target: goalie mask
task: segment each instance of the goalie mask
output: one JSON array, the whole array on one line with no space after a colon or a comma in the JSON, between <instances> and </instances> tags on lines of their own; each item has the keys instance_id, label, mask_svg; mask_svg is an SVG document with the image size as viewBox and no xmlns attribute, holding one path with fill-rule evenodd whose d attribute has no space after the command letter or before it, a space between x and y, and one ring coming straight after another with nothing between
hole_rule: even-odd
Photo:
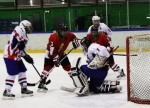
<instances>
[{"instance_id":1,"label":"goalie mask","mask_svg":"<svg viewBox=\"0 0 150 108\"><path fill-rule=\"evenodd\" d=\"M90 38L86 37L84 37L81 41L80 43L82 48L85 53L89 52L88 51L88 47L91 45L92 41L91 42Z\"/></svg>"}]
</instances>

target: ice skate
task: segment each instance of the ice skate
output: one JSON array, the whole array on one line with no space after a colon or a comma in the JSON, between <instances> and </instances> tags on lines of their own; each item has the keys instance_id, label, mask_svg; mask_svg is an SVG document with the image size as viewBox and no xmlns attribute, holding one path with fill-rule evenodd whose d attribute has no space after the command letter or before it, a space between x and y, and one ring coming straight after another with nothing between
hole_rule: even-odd
<instances>
[{"instance_id":1,"label":"ice skate","mask_svg":"<svg viewBox=\"0 0 150 108\"><path fill-rule=\"evenodd\" d=\"M9 90L5 90L3 94L3 98L1 99L6 100L14 100L15 99L15 95L10 92Z\"/></svg>"},{"instance_id":2,"label":"ice skate","mask_svg":"<svg viewBox=\"0 0 150 108\"><path fill-rule=\"evenodd\" d=\"M41 81L38 87L38 90L36 91L46 93L46 91L49 89L45 86L47 85L42 81Z\"/></svg>"},{"instance_id":3,"label":"ice skate","mask_svg":"<svg viewBox=\"0 0 150 108\"><path fill-rule=\"evenodd\" d=\"M28 97L33 96L33 91L27 89L27 88L23 88L21 89L22 97Z\"/></svg>"},{"instance_id":4,"label":"ice skate","mask_svg":"<svg viewBox=\"0 0 150 108\"><path fill-rule=\"evenodd\" d=\"M121 79L125 78L126 75L125 74L123 70L123 68L117 77L117 80L121 80Z\"/></svg>"}]
</instances>

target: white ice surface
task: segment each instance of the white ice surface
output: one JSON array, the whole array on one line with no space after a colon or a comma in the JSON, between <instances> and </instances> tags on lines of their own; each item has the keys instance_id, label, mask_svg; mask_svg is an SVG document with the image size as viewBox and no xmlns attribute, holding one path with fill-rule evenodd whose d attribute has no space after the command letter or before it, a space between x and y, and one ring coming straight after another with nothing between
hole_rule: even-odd
<instances>
[{"instance_id":1,"label":"white ice surface","mask_svg":"<svg viewBox=\"0 0 150 108\"><path fill-rule=\"evenodd\" d=\"M0 55L0 108L150 108L150 106L148 105L141 105L129 102L127 102L127 94L126 83L126 79L121 80L121 84L123 88L122 92L117 94L105 94L91 95L83 97L79 97L75 95L75 94L60 90L61 85L62 86L73 87L72 81L69 77L67 73L60 67L55 68L49 76L48 79L51 79L51 84L47 85L48 89L49 89L47 93L38 93L37 90L37 86L33 87L28 87L29 89L34 91L34 96L30 97L22 98L21 95L20 90L20 86L18 83L18 77L16 77L15 83L13 88L12 91L16 96L15 100L2 100L1 98L3 97L2 95L5 88L5 79L7 75L6 69L5 66L2 55L1 53ZM27 72L27 76L28 82L33 83L38 81L39 80L39 76L38 75L32 66L32 65L25 63L26 66L28 70ZM40 53L42 54L29 54L33 57L35 64L34 64L40 73L42 72L44 61L44 53ZM68 56L72 64L75 64L73 63L78 57L82 57L82 61L81 64L85 64L85 58L83 54L81 53L73 53ZM126 57L124 56L114 56L116 61L124 70L126 73ZM116 79L117 74L115 73L110 69L109 72L107 79Z\"/></svg>"}]
</instances>

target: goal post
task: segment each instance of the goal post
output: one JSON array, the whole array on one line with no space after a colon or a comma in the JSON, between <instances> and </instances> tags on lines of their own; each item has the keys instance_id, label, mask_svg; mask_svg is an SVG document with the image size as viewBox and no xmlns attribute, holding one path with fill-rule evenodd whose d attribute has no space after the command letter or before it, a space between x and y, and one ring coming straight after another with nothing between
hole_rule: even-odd
<instances>
[{"instance_id":1,"label":"goal post","mask_svg":"<svg viewBox=\"0 0 150 108\"><path fill-rule=\"evenodd\" d=\"M146 35L142 35L130 36L126 38L126 50L127 72L127 97L128 101L131 101L136 103L145 104L150 104L150 34L144 34ZM137 56L132 56L132 55L136 55Z\"/></svg>"}]
</instances>

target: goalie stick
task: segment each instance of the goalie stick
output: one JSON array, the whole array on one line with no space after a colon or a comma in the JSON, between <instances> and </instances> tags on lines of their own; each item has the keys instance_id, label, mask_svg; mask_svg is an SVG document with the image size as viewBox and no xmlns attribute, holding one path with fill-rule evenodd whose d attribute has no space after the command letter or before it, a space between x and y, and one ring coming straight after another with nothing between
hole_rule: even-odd
<instances>
[{"instance_id":1,"label":"goalie stick","mask_svg":"<svg viewBox=\"0 0 150 108\"><path fill-rule=\"evenodd\" d=\"M42 80L41 78L38 82L34 83L27 83L27 86L35 86ZM72 48L64 57L64 58L60 60L59 64L63 61L72 50L74 50L74 48ZM33 63L32 65L40 77L41 77L40 74L34 65ZM51 80L49 79L46 83L47 86L50 82L51 84ZM53 70L55 66L51 69L52 70ZM25 52L25 51L24 50L24 52Z\"/></svg>"},{"instance_id":2,"label":"goalie stick","mask_svg":"<svg viewBox=\"0 0 150 108\"><path fill-rule=\"evenodd\" d=\"M60 89L64 91L73 92L74 92L76 88L67 87L65 86L61 86ZM78 70L78 68L81 62L79 61L81 61L81 57L80 56L77 60L76 65L75 65Z\"/></svg>"},{"instance_id":3,"label":"goalie stick","mask_svg":"<svg viewBox=\"0 0 150 108\"><path fill-rule=\"evenodd\" d=\"M75 91L76 88L67 87L65 86L61 86L60 89L64 91L71 92L71 93Z\"/></svg>"}]
</instances>

